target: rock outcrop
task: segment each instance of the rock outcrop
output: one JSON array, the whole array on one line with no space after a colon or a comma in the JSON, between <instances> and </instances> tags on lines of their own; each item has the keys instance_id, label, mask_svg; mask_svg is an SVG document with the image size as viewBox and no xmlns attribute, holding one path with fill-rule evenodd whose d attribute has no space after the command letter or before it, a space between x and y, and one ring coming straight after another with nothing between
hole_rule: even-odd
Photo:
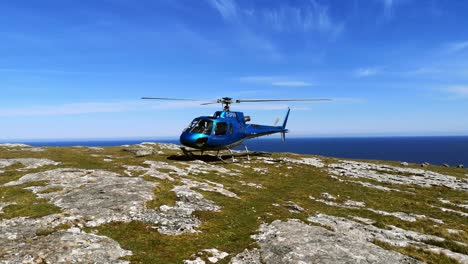
<instances>
[{"instance_id":1,"label":"rock outcrop","mask_svg":"<svg viewBox=\"0 0 468 264\"><path fill-rule=\"evenodd\" d=\"M409 263L420 263L420 262L396 252L386 250L379 247L370 242L350 236L343 232L336 232L330 231L322 227L308 225L299 220L290 219L292 220L284 221L277 220L270 224L265 224L260 227L260 234L253 236L261 248L251 251L245 251L234 258L230 263L321 263Z\"/></svg>"},{"instance_id":2,"label":"rock outcrop","mask_svg":"<svg viewBox=\"0 0 468 264\"><path fill-rule=\"evenodd\" d=\"M445 175L428 170L408 168L402 168L393 166L353 161L339 161L341 162L329 165L329 170L331 174L339 178L355 178L353 179L365 178L377 181L382 182L400 185L406 184L410 184L424 187L441 186L457 190L468 191L468 179L459 179L453 176Z\"/></svg>"}]
</instances>

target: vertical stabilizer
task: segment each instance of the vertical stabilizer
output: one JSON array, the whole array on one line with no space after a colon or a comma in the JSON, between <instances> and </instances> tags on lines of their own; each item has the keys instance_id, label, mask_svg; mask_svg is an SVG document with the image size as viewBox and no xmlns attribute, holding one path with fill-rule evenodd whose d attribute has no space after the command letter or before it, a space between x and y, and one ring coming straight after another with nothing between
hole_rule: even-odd
<instances>
[{"instance_id":1,"label":"vertical stabilizer","mask_svg":"<svg viewBox=\"0 0 468 264\"><path fill-rule=\"evenodd\" d=\"M281 136L282 142L285 142L285 135L287 131L286 127L289 116L290 110L290 108L288 108L288 110L282 126L283 131L281 132Z\"/></svg>"},{"instance_id":2,"label":"vertical stabilizer","mask_svg":"<svg viewBox=\"0 0 468 264\"><path fill-rule=\"evenodd\" d=\"M288 108L288 110L282 126L283 129L285 129L287 124L288 118L289 118L290 108Z\"/></svg>"}]
</instances>

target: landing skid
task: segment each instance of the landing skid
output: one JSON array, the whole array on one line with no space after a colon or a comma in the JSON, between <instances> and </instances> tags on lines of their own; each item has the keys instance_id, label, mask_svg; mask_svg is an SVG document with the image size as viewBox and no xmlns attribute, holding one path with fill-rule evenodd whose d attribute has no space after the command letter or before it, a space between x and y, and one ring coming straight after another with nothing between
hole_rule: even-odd
<instances>
[{"instance_id":1,"label":"landing skid","mask_svg":"<svg viewBox=\"0 0 468 264\"><path fill-rule=\"evenodd\" d=\"M204 155L205 151L193 149L188 149L184 147L180 147L184 155L185 156L192 159L209 160L210 160L210 157L215 158L220 161L227 164L234 163L240 160L235 158L246 157L249 162L251 160L249 156L256 156L267 155L270 153L262 152L252 152L248 150L247 146L244 145L245 149L245 151L239 152L235 152L230 149L231 148L226 148L225 150L229 151L229 154L221 154L221 150L217 150L217 152L215 156L211 155ZM201 154L194 154L198 152ZM228 159L233 159L231 160Z\"/></svg>"}]
</instances>

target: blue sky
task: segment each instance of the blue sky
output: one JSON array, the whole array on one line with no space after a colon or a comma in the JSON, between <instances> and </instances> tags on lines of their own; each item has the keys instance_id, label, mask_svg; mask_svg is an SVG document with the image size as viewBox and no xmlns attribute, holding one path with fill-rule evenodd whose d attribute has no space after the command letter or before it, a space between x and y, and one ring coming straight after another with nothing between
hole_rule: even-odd
<instances>
[{"instance_id":1,"label":"blue sky","mask_svg":"<svg viewBox=\"0 0 468 264\"><path fill-rule=\"evenodd\" d=\"M334 98L333 102L307 103L246 104L234 105L233 109L246 112L254 123L271 124L290 106L292 110L289 127L293 136L468 135L468 1L417 0L357 0L353 1L295 0L143 0L139 1L117 0L72 1L56 0L32 1L0 1L0 140L55 138L176 137L194 116L210 114L220 107L138 100L143 96L213 99L225 96L243 99L272 98Z\"/></svg>"}]
</instances>

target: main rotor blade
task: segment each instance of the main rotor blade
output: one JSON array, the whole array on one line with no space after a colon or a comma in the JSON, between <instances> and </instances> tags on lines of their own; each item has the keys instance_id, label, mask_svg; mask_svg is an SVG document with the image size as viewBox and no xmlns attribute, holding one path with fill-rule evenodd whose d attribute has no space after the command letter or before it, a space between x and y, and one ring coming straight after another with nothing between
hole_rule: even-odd
<instances>
[{"instance_id":1,"label":"main rotor blade","mask_svg":"<svg viewBox=\"0 0 468 264\"><path fill-rule=\"evenodd\" d=\"M207 101L209 100L193 99L188 99L172 98L167 98L151 97L143 97L140 99L157 100L161 100L178 101Z\"/></svg>"},{"instance_id":2,"label":"main rotor blade","mask_svg":"<svg viewBox=\"0 0 468 264\"><path fill-rule=\"evenodd\" d=\"M214 102L210 102L199 104L202 105L206 105L219 104L219 102L217 101L212 101Z\"/></svg>"},{"instance_id":3,"label":"main rotor blade","mask_svg":"<svg viewBox=\"0 0 468 264\"><path fill-rule=\"evenodd\" d=\"M291 102L298 101L296 102L307 101L332 101L332 99L313 99L309 98L311 99L257 99L259 100L255 99L251 100L250 99L240 100L235 100L236 103L251 102Z\"/></svg>"}]
</instances>

